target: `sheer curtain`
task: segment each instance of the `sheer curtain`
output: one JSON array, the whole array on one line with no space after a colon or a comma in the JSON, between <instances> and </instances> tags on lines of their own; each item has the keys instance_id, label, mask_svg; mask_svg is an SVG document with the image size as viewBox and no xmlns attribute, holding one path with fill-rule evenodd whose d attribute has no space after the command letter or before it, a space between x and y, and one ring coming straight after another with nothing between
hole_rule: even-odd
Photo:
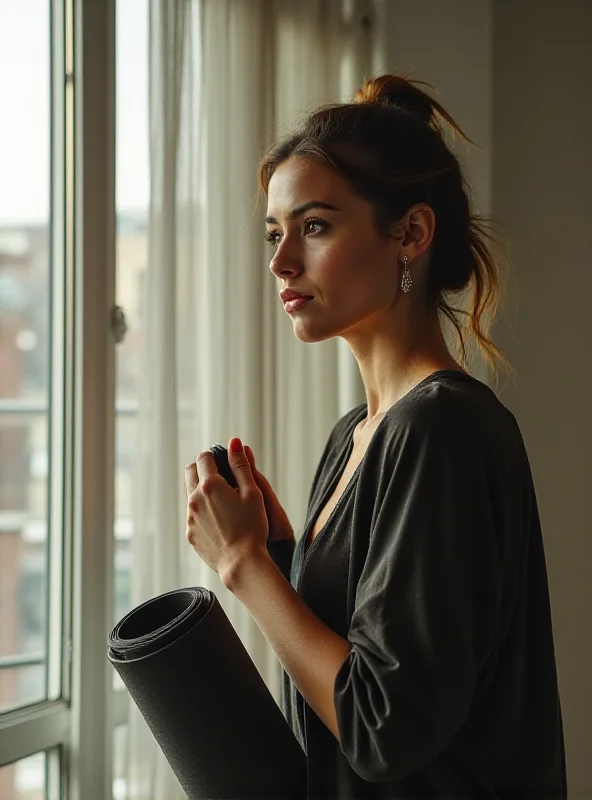
<instances>
[{"instance_id":1,"label":"sheer curtain","mask_svg":"<svg viewBox=\"0 0 592 800\"><path fill-rule=\"evenodd\" d=\"M256 166L263 152L306 111L322 103L345 99L370 71L372 2L353 0L241 0L152 0L150 7L149 83L151 195L148 268L145 289L145 336L139 409L139 457L135 466L132 604L183 585L201 585L214 591L274 697L280 702L280 663L249 614L185 542L184 466L201 451L236 435L252 447L260 470L268 477L292 521L297 537L301 534L313 473L330 429L339 416L365 398L355 362L342 342L332 340L309 346L297 340L278 299L275 280L268 270L269 252L263 239L265 202L256 207ZM170 800L185 797L135 706L130 704L128 797L143 800ZM196 725L205 724L196 708Z\"/></svg>"}]
</instances>

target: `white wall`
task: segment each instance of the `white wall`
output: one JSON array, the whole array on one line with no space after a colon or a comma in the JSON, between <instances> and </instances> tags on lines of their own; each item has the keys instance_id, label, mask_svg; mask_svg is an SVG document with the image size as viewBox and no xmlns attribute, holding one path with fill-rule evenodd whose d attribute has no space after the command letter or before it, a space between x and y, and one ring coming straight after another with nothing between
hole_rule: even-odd
<instances>
[{"instance_id":1,"label":"white wall","mask_svg":"<svg viewBox=\"0 0 592 800\"><path fill-rule=\"evenodd\" d=\"M394 74L410 73L409 78L428 81L436 90L436 95L470 138L478 144L479 148L460 143L456 150L466 168L469 179L475 190L475 211L489 214L491 202L492 70L492 19L490 2L486 0L423 0L419 2L408 2L404 0L384 0L385 28L389 33L383 38L387 49L387 69Z\"/></svg>"},{"instance_id":2,"label":"white wall","mask_svg":"<svg viewBox=\"0 0 592 800\"><path fill-rule=\"evenodd\" d=\"M387 71L397 74L407 74L412 79L426 81L434 87L436 97L451 114L464 132L477 146L468 144L458 137L453 147L462 164L473 192L474 211L486 215L491 212L492 188L491 154L492 142L492 51L492 24L490 3L486 0L423 0L417 3L404 0L379 0L380 20L380 42L386 53L384 60ZM472 358L470 362L471 372L483 380L488 380L488 370L481 358ZM456 341L456 333L449 340Z\"/></svg>"},{"instance_id":3,"label":"white wall","mask_svg":"<svg viewBox=\"0 0 592 800\"><path fill-rule=\"evenodd\" d=\"M514 411L521 425L531 460L545 537L566 740L570 798L592 798L592 580L589 573L592 562L592 361L589 323L592 298L592 60L590 42L592 35L592 3L587 0L547 1L495 2L494 37L494 167L493 210L507 225L513 248L512 261L516 284L516 312L512 325L500 324L498 338L518 372L517 382L503 393L502 400Z\"/></svg>"},{"instance_id":4,"label":"white wall","mask_svg":"<svg viewBox=\"0 0 592 800\"><path fill-rule=\"evenodd\" d=\"M385 23L386 66L389 72L406 73L435 85L439 99L481 149L470 148L463 160L475 192L475 210L496 217L506 228L512 266L511 328L507 319L499 322L493 336L517 371L517 379L499 392L502 400L516 415L524 436L534 476L545 539L566 741L570 800L592 799L592 579L586 574L592 563L592 509L587 497L592 495L592 376L591 337L586 323L592 301L592 112L592 62L590 47L592 28L592 3L587 0L519 0L424 0L420 3L386 0L382 6Z\"/></svg>"}]
</instances>

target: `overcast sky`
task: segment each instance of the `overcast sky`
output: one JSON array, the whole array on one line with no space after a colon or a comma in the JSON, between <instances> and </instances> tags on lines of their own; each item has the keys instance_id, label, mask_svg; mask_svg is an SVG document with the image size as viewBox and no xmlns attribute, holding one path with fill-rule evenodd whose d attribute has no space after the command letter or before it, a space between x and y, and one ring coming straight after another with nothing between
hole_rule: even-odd
<instances>
[{"instance_id":1,"label":"overcast sky","mask_svg":"<svg viewBox=\"0 0 592 800\"><path fill-rule=\"evenodd\" d=\"M0 226L43 222L48 219L49 173L49 7L51 0L0 0ZM147 0L117 0L117 195L118 210L135 211L146 207L148 198L147 83Z\"/></svg>"}]
</instances>

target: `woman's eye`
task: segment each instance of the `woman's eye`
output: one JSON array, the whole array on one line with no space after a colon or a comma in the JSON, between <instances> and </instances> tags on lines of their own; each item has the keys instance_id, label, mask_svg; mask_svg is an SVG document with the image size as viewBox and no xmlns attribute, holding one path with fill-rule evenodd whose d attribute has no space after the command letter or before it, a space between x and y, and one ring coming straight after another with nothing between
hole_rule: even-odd
<instances>
[{"instance_id":1,"label":"woman's eye","mask_svg":"<svg viewBox=\"0 0 592 800\"><path fill-rule=\"evenodd\" d=\"M265 240L273 246L278 248L279 244L279 240L281 237L281 233L275 231L265 233Z\"/></svg>"},{"instance_id":2,"label":"woman's eye","mask_svg":"<svg viewBox=\"0 0 592 800\"><path fill-rule=\"evenodd\" d=\"M315 234L325 231L328 227L328 224L324 221L319 219L312 218L305 220L303 227L305 235L310 233ZM270 231L265 233L265 240L276 248L279 246L283 235L278 231Z\"/></svg>"},{"instance_id":3,"label":"woman's eye","mask_svg":"<svg viewBox=\"0 0 592 800\"><path fill-rule=\"evenodd\" d=\"M317 228L317 230L312 232L318 233L326 229L328 225L323 220L311 218L305 221L304 226L307 231L310 229L309 226L313 226Z\"/></svg>"}]
</instances>

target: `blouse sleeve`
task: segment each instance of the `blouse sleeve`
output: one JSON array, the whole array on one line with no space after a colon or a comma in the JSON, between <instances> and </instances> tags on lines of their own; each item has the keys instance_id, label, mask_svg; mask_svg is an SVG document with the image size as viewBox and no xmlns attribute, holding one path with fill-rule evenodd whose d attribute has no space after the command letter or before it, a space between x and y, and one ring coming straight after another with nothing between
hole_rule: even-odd
<instances>
[{"instance_id":1,"label":"blouse sleeve","mask_svg":"<svg viewBox=\"0 0 592 800\"><path fill-rule=\"evenodd\" d=\"M438 420L422 420L420 424L407 423L392 429L385 449L378 489L373 487L375 501L368 550L356 591L354 610L348 634L351 650L338 672L333 690L342 751L354 771L369 782L397 781L434 761L467 719L479 673L493 649L497 631L500 596L500 570L489 481L483 452L463 421L449 417Z\"/></svg>"}]
</instances>

